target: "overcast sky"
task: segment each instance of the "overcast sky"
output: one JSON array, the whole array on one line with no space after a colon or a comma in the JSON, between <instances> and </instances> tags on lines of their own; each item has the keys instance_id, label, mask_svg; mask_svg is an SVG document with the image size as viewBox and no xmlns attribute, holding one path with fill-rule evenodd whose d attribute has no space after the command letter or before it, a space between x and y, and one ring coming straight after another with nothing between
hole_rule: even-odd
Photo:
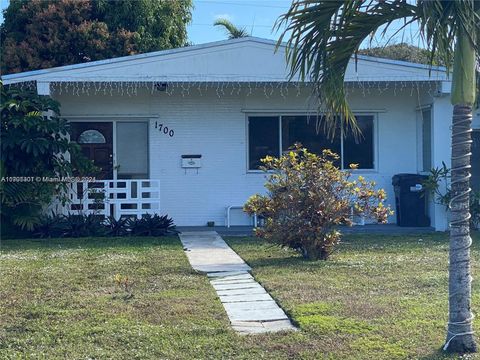
<instances>
[{"instance_id":1,"label":"overcast sky","mask_svg":"<svg viewBox=\"0 0 480 360\"><path fill-rule=\"evenodd\" d=\"M214 21L219 18L226 18L239 27L244 27L251 35L264 38L274 39L278 39L278 34L272 31L273 26L277 18L287 10L292 0L194 0L193 18L191 23L188 27L188 34L190 42L194 44L198 44L225 39L226 35L221 28L213 26ZM417 28L410 28L401 35L397 35L393 42L400 42L404 41L416 45L420 45ZM8 7L9 0L0 0L2 9ZM374 39L373 45L383 44L385 42L380 39ZM393 26L391 32L393 33L398 26ZM123 0L126 1L135 1L133 0Z\"/></svg>"}]
</instances>

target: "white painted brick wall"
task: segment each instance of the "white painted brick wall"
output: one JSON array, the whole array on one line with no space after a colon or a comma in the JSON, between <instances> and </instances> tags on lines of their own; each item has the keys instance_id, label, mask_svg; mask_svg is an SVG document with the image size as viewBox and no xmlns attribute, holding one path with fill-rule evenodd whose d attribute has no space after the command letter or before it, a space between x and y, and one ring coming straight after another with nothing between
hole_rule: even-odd
<instances>
[{"instance_id":1,"label":"white painted brick wall","mask_svg":"<svg viewBox=\"0 0 480 360\"><path fill-rule=\"evenodd\" d=\"M151 95L149 91L141 92L136 97L120 96L75 96L67 95L57 96L62 104L62 115L83 115L87 119L94 120L99 115L142 115L158 116L158 122L174 130L175 135L170 137L158 132L154 127L154 120L151 120L149 140L150 148L150 177L161 180L161 211L173 217L177 225L205 225L208 220L223 225L226 205L242 205L252 193L263 192L264 174L247 172L246 121L245 109L294 110L303 111L316 109L310 107L306 91L298 97L291 90L287 100L277 95L267 98L262 90L247 97L245 93L238 95L228 90L219 98L213 89L200 96L194 88L183 97L177 89L175 95L169 96L163 92ZM401 92L397 90L396 96L392 91L378 95L375 90L365 96L358 90L350 96L353 110L378 110L377 139L377 170L360 172L367 177L376 180L379 186L387 190L389 203L395 206L391 179L394 174L404 172L416 172L418 167L416 109L419 97L408 90ZM184 170L180 165L182 154L202 154L202 168ZM247 224L249 219L237 212L232 217L235 224ZM123 146L133 146L136 144L123 144Z\"/></svg>"}]
</instances>

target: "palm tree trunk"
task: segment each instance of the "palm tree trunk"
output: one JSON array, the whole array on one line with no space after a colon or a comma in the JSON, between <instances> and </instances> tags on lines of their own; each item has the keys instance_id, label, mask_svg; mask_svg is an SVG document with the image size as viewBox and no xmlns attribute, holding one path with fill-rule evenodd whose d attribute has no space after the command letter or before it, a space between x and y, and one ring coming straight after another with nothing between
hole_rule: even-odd
<instances>
[{"instance_id":1,"label":"palm tree trunk","mask_svg":"<svg viewBox=\"0 0 480 360\"><path fill-rule=\"evenodd\" d=\"M472 325L473 316L471 310L470 248L472 241L470 236L469 217L470 170L471 142L472 105L454 105L453 115L452 142L452 174L451 179L452 199L450 204L451 212L450 237L449 289L449 314L448 331L444 350L452 352L476 352L476 347Z\"/></svg>"}]
</instances>

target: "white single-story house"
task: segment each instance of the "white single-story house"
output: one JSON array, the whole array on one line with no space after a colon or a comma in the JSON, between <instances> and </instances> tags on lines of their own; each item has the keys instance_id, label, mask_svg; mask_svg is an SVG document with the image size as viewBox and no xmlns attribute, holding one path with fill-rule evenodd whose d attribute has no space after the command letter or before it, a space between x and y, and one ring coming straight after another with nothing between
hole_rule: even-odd
<instances>
[{"instance_id":1,"label":"white single-story house","mask_svg":"<svg viewBox=\"0 0 480 360\"><path fill-rule=\"evenodd\" d=\"M158 212L172 217L178 226L205 225L211 221L223 226L227 207L232 207L231 224L249 224L250 219L238 209L252 194L264 192L265 175L258 169L259 159L268 154L278 155L297 141L315 152L328 146L340 154L342 168L353 162L361 164L355 173L374 180L387 191L388 203L396 208L391 176L400 173L422 174L443 162L450 163L451 122L452 106L449 99L451 83L444 68L359 55L357 64L352 60L345 79L350 102L365 136L359 144L351 136L339 137L332 143L328 141L322 131L316 132L317 107L308 84L289 82L284 46L275 51L275 41L248 37L168 50L2 76L4 84L35 85L39 95L50 95L61 103L61 115L72 123L72 137L80 143L85 153L104 169L99 176L110 203L103 211L114 215ZM478 189L480 185L480 117L476 112L474 122L474 150L472 184ZM430 200L428 211L432 226L439 231L448 227L444 208ZM80 196L72 196L71 209L88 210ZM395 215L389 220L395 223Z\"/></svg>"}]
</instances>

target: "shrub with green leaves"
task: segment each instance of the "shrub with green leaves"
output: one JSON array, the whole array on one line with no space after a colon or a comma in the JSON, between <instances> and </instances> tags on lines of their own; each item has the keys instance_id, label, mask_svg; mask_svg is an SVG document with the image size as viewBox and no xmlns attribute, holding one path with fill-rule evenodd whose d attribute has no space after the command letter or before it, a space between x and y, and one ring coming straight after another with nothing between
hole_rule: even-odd
<instances>
[{"instance_id":1,"label":"shrub with green leaves","mask_svg":"<svg viewBox=\"0 0 480 360\"><path fill-rule=\"evenodd\" d=\"M426 190L434 199L436 203L444 206L446 211L450 211L450 203L452 198L451 179L451 170L442 160L442 166L430 169L428 177L422 184ZM470 227L474 230L480 228L480 191L476 192L472 190L469 195Z\"/></svg>"},{"instance_id":2,"label":"shrub with green leaves","mask_svg":"<svg viewBox=\"0 0 480 360\"><path fill-rule=\"evenodd\" d=\"M63 236L66 230L66 224L65 220L63 216L52 212L51 215L47 214L42 215L39 220L34 226L33 236L41 238L52 238L59 237Z\"/></svg>"},{"instance_id":3,"label":"shrub with green leaves","mask_svg":"<svg viewBox=\"0 0 480 360\"><path fill-rule=\"evenodd\" d=\"M351 171L342 171L333 164L340 158L329 150L324 150L322 155L316 155L297 145L294 149L278 158L268 156L263 160L262 170L267 171L266 195L253 195L243 207L248 214L255 214L265 219L264 226L256 229L257 235L277 244L297 249L306 258L314 260L328 258L335 246L341 239L340 225L352 225L352 214L372 218L381 223L385 223L389 215L393 214L389 207L384 205L386 195L384 189L376 189L375 183L360 176L354 180Z\"/></svg>"},{"instance_id":4,"label":"shrub with green leaves","mask_svg":"<svg viewBox=\"0 0 480 360\"><path fill-rule=\"evenodd\" d=\"M63 217L62 226L63 232L61 236L64 237L96 237L105 236L107 228L103 224L102 217L94 214L69 214L64 216Z\"/></svg>"},{"instance_id":5,"label":"shrub with green leaves","mask_svg":"<svg viewBox=\"0 0 480 360\"><path fill-rule=\"evenodd\" d=\"M34 227L33 235L40 238L67 237L95 237L108 236L112 237L133 236L165 236L179 233L177 232L173 219L165 215L161 216L157 214L144 214L142 218L130 217L124 217L117 219L112 216L105 218L103 216L96 214L71 213L67 215L58 215L53 212L49 215L45 214L40 217L39 221Z\"/></svg>"},{"instance_id":6,"label":"shrub with green leaves","mask_svg":"<svg viewBox=\"0 0 480 360\"><path fill-rule=\"evenodd\" d=\"M105 221L104 224L106 228L106 235L108 236L112 236L116 237L120 236L124 236L128 234L127 228L128 218L121 218L117 219L113 216L109 216Z\"/></svg>"},{"instance_id":7,"label":"shrub with green leaves","mask_svg":"<svg viewBox=\"0 0 480 360\"><path fill-rule=\"evenodd\" d=\"M65 183L43 181L45 177L54 178L76 175L94 174L95 168L92 163L82 155L78 145L69 141L67 136L69 127L67 121L58 117L59 111L59 103L46 96L39 96L32 90L15 88L11 86L5 87L0 81L1 99L1 152L0 171L1 175L0 190L2 227L19 227L23 229L32 230L35 224L39 224L42 212L51 201L53 196L63 194L66 187ZM68 158L67 154L71 155L72 161Z\"/></svg>"},{"instance_id":8,"label":"shrub with green leaves","mask_svg":"<svg viewBox=\"0 0 480 360\"><path fill-rule=\"evenodd\" d=\"M126 226L128 230L130 235L135 236L164 236L170 234L175 234L179 232L175 230L174 220L166 215L161 216L157 214L152 215L150 214L144 214L140 219L136 218L131 218L127 221Z\"/></svg>"}]
</instances>

